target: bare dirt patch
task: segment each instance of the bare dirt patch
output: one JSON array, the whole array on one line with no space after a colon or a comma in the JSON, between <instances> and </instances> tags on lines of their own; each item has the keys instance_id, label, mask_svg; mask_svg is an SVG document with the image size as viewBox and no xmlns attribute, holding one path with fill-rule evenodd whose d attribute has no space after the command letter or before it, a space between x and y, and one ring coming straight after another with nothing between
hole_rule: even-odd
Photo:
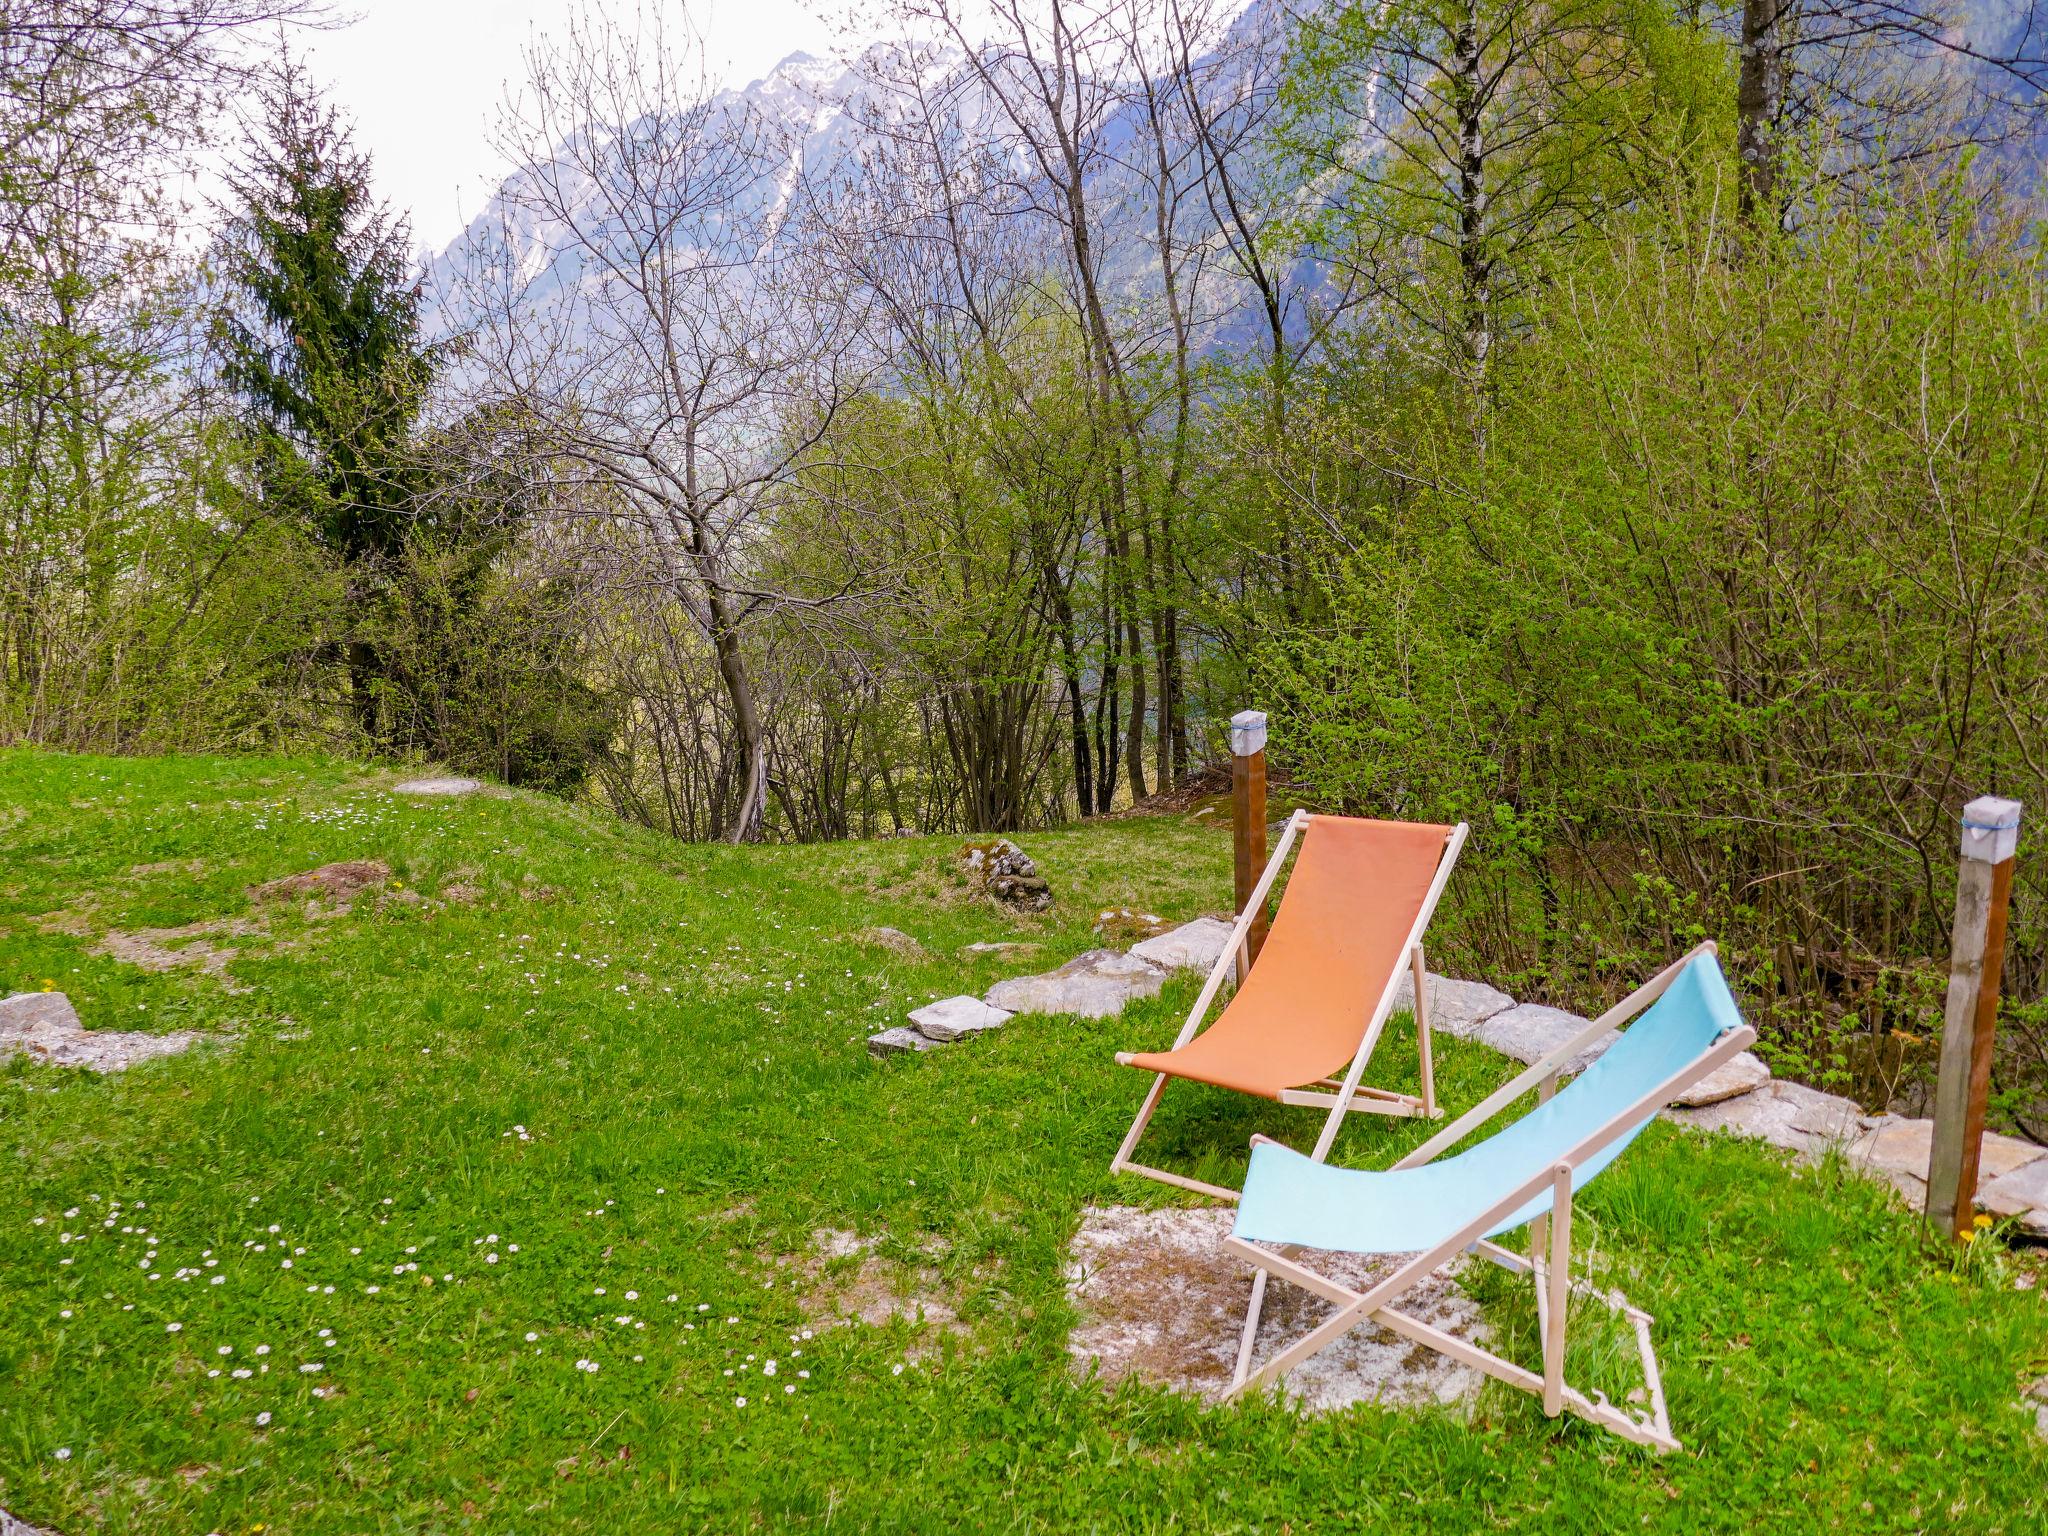
<instances>
[{"instance_id":1,"label":"bare dirt patch","mask_svg":"<svg viewBox=\"0 0 2048 1536\"><path fill-rule=\"evenodd\" d=\"M943 1288L941 1273L934 1263L903 1263L879 1253L884 1238L823 1227L813 1233L809 1252L788 1263L797 1275L804 1311L815 1323L851 1323L881 1328L898 1319L930 1325L936 1332L963 1335L969 1332ZM920 1250L923 1256L937 1261L948 1251L943 1242L931 1238Z\"/></svg>"},{"instance_id":2,"label":"bare dirt patch","mask_svg":"<svg viewBox=\"0 0 2048 1536\"><path fill-rule=\"evenodd\" d=\"M391 868L381 860L363 859L333 862L300 874L280 878L252 887L249 893L252 900L262 902L304 898L314 901L334 903L344 908L366 889L381 888L391 880Z\"/></svg>"},{"instance_id":3,"label":"bare dirt patch","mask_svg":"<svg viewBox=\"0 0 2048 1536\"><path fill-rule=\"evenodd\" d=\"M168 874L183 873L199 876L205 873L208 867L206 861L199 859L161 861L139 864L131 867L129 874L134 877L151 877Z\"/></svg>"},{"instance_id":4,"label":"bare dirt patch","mask_svg":"<svg viewBox=\"0 0 2048 1536\"><path fill-rule=\"evenodd\" d=\"M1070 1246L1067 1290L1082 1318L1068 1340L1077 1370L1111 1384L1129 1376L1217 1401L1229 1386L1253 1274L1222 1248L1233 1222L1230 1211L1089 1207ZM1469 1413L1483 1380L1480 1373L1368 1324L1354 1330L1288 1375L1286 1395L1313 1412L1371 1402L1390 1407L1445 1407ZM1269 1284L1253 1357L1254 1369L1328 1318L1332 1305L1275 1279ZM1478 1306L1457 1284L1455 1271L1405 1295L1399 1309L1459 1338L1483 1343L1489 1335ZM1342 1285L1361 1291L1389 1272L1401 1259L1309 1253L1301 1260Z\"/></svg>"},{"instance_id":5,"label":"bare dirt patch","mask_svg":"<svg viewBox=\"0 0 2048 1536\"><path fill-rule=\"evenodd\" d=\"M164 929L145 929L132 932L111 929L95 944L95 951L155 973L190 967L219 980L228 992L245 992L249 990L230 981L225 969L239 951L231 947L219 947L209 941L211 937L251 937L263 932L257 925L238 919L220 919Z\"/></svg>"},{"instance_id":6,"label":"bare dirt patch","mask_svg":"<svg viewBox=\"0 0 2048 1536\"><path fill-rule=\"evenodd\" d=\"M851 937L863 946L881 949L908 960L922 960L928 957L928 953L922 944L912 936L894 927L880 926L858 930Z\"/></svg>"}]
</instances>

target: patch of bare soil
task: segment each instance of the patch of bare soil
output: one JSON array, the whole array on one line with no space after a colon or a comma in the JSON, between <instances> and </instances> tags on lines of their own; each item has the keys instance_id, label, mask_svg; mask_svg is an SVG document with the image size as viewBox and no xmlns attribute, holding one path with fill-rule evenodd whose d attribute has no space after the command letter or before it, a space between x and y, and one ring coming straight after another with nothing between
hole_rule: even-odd
<instances>
[{"instance_id":1,"label":"patch of bare soil","mask_svg":"<svg viewBox=\"0 0 2048 1536\"><path fill-rule=\"evenodd\" d=\"M1228 1210L1089 1208L1070 1247L1067 1291L1082 1319L1068 1339L1076 1369L1110 1384L1129 1376L1217 1401L1230 1383L1254 1274L1221 1246L1233 1223ZM1310 1411L1329 1411L1369 1401L1391 1407L1445 1407L1469 1413L1483 1380L1481 1373L1366 1323L1300 1365L1284 1381L1285 1394ZM1333 1310L1331 1304L1276 1279L1269 1282L1253 1356L1253 1370L1320 1324ZM1489 1334L1477 1304L1457 1285L1455 1269L1410 1292L1397 1303L1400 1310L1459 1338L1483 1344ZM1402 1261L1397 1257L1308 1254L1301 1261L1348 1288L1363 1291Z\"/></svg>"},{"instance_id":2,"label":"patch of bare soil","mask_svg":"<svg viewBox=\"0 0 2048 1536\"><path fill-rule=\"evenodd\" d=\"M823 1228L813 1233L810 1251L788 1264L796 1273L805 1312L815 1323L850 1323L880 1328L897 1319L930 1325L935 1332L964 1335L969 1331L943 1290L940 1272L933 1264L897 1262L880 1254L880 1236L862 1237L850 1231ZM926 1258L943 1258L947 1248L934 1238L921 1249Z\"/></svg>"},{"instance_id":3,"label":"patch of bare soil","mask_svg":"<svg viewBox=\"0 0 2048 1536\"><path fill-rule=\"evenodd\" d=\"M239 950L214 944L211 939L221 937L252 937L264 933L260 925L241 919L216 919L170 928L145 929L135 931L109 930L95 942L94 951L156 973L191 967L219 981L225 991L236 994L245 993L252 989L234 982L225 971Z\"/></svg>"},{"instance_id":4,"label":"patch of bare soil","mask_svg":"<svg viewBox=\"0 0 2048 1536\"><path fill-rule=\"evenodd\" d=\"M365 859L333 862L300 874L280 878L252 887L248 895L255 901L277 901L302 897L315 902L331 902L345 909L363 890L384 887L391 879L391 868L381 860Z\"/></svg>"},{"instance_id":5,"label":"patch of bare soil","mask_svg":"<svg viewBox=\"0 0 2048 1536\"><path fill-rule=\"evenodd\" d=\"M203 874L207 869L206 861L198 859L162 861L131 866L129 874L134 877L148 877L176 873L187 873L196 876Z\"/></svg>"}]
</instances>

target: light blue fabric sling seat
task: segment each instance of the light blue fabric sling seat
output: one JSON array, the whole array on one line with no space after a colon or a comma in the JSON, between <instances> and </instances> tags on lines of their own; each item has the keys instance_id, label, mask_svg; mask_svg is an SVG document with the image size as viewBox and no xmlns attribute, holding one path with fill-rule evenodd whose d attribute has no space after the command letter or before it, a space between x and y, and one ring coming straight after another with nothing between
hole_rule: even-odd
<instances>
[{"instance_id":1,"label":"light blue fabric sling seat","mask_svg":"<svg viewBox=\"0 0 2048 1536\"><path fill-rule=\"evenodd\" d=\"M1331 1251L1403 1253L1429 1249L1462 1230L1527 1181L1552 1169L1562 1157L1705 1053L1719 1037L1743 1022L1714 954L1702 953L1687 964L1662 995L1584 1072L1518 1121L1464 1152L1417 1167L1384 1171L1354 1170L1319 1163L1284 1146L1262 1142L1253 1151L1234 1229L1238 1238ZM1579 1188L1615 1159L1647 1122L1647 1117L1576 1166L1573 1187ZM1518 1227L1551 1208L1553 1195L1547 1187L1485 1230L1487 1237Z\"/></svg>"}]
</instances>

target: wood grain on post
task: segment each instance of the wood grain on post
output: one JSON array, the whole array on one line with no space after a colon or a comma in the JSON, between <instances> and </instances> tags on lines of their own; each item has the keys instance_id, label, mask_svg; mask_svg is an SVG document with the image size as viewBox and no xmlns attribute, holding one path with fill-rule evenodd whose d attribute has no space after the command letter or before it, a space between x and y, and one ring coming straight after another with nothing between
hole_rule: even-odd
<instances>
[{"instance_id":1,"label":"wood grain on post","mask_svg":"<svg viewBox=\"0 0 2048 1536\"><path fill-rule=\"evenodd\" d=\"M1242 912L1250 898L1267 861L1266 778L1265 755L1266 717L1263 712L1246 710L1232 717L1230 728L1233 783L1234 910ZM1268 925L1263 909L1255 917L1246 937L1247 949L1252 962L1259 956Z\"/></svg>"},{"instance_id":2,"label":"wood grain on post","mask_svg":"<svg viewBox=\"0 0 2048 1536\"><path fill-rule=\"evenodd\" d=\"M2021 807L2018 802L1989 796L1972 801L1964 808L1951 966L1935 1100L1926 1215L1933 1228L1959 1236L1971 1230L1993 1052L2009 903Z\"/></svg>"}]
</instances>

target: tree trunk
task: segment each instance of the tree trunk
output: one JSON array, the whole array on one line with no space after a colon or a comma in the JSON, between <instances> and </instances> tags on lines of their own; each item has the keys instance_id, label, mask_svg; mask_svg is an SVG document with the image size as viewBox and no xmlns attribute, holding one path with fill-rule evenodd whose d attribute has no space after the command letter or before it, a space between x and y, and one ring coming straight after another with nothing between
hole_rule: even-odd
<instances>
[{"instance_id":1,"label":"tree trunk","mask_svg":"<svg viewBox=\"0 0 2048 1536\"><path fill-rule=\"evenodd\" d=\"M371 642L352 637L347 643L347 665L350 682L350 704L358 726L371 742L381 742L378 726L378 686L382 670L377 650Z\"/></svg>"},{"instance_id":2,"label":"tree trunk","mask_svg":"<svg viewBox=\"0 0 2048 1536\"><path fill-rule=\"evenodd\" d=\"M1475 384L1484 376L1492 343L1491 264L1486 238L1487 195L1485 178L1487 149L1482 118L1484 96L1478 39L1479 17L1475 0L1456 34L1452 74L1459 129L1459 257L1464 313L1463 351Z\"/></svg>"},{"instance_id":3,"label":"tree trunk","mask_svg":"<svg viewBox=\"0 0 2048 1536\"><path fill-rule=\"evenodd\" d=\"M1783 0L1744 0L1737 98L1737 144L1740 180L1738 208L1742 222L1752 229L1775 217L1777 198L1777 152L1773 135L1783 100L1783 44L1780 32Z\"/></svg>"},{"instance_id":4,"label":"tree trunk","mask_svg":"<svg viewBox=\"0 0 2048 1536\"><path fill-rule=\"evenodd\" d=\"M729 825L722 834L723 840L736 844L760 841L762 835L767 793L767 779L764 736L753 690L738 636L731 623L723 592L714 585L708 588L706 598L711 620L711 638L720 676L726 690L740 744L742 758L739 793Z\"/></svg>"},{"instance_id":5,"label":"tree trunk","mask_svg":"<svg viewBox=\"0 0 2048 1536\"><path fill-rule=\"evenodd\" d=\"M1127 611L1125 631L1127 648L1131 658L1131 698L1127 727L1125 753L1133 803L1147 798L1144 762L1145 727L1148 703L1148 676L1143 657L1143 637L1136 615Z\"/></svg>"}]
</instances>

